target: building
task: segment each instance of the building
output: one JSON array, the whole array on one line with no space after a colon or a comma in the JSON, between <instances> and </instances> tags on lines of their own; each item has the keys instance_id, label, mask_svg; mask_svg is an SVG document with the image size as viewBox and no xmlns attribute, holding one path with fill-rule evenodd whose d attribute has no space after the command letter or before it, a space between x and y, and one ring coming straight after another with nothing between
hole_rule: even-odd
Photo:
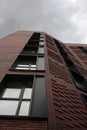
<instances>
[{"instance_id":1,"label":"building","mask_svg":"<svg viewBox=\"0 0 87 130\"><path fill-rule=\"evenodd\" d=\"M41 32L25 31L19 31L6 37L0 40L0 130L87 130L87 44L65 44L58 40L45 33Z\"/></svg>"}]
</instances>

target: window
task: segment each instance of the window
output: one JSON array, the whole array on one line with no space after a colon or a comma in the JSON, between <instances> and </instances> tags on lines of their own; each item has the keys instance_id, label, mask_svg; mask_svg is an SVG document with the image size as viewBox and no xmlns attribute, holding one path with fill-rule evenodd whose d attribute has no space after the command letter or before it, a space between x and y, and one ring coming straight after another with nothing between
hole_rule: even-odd
<instances>
[{"instance_id":1,"label":"window","mask_svg":"<svg viewBox=\"0 0 87 130\"><path fill-rule=\"evenodd\" d=\"M67 56L63 56L65 62L67 67L70 67L68 68L79 73L78 69L77 68L71 59Z\"/></svg>"},{"instance_id":2,"label":"window","mask_svg":"<svg viewBox=\"0 0 87 130\"><path fill-rule=\"evenodd\" d=\"M34 54L35 53L44 54L44 46L37 46L39 47L32 46L34 47L30 46L24 46L26 47L22 50L22 54L26 54L24 53L29 54L30 53ZM38 50L38 51L37 52L37 50Z\"/></svg>"},{"instance_id":3,"label":"window","mask_svg":"<svg viewBox=\"0 0 87 130\"><path fill-rule=\"evenodd\" d=\"M29 70L33 71L38 70L44 70L45 69L44 65L45 67L44 62L44 57L42 56L19 56L15 62L12 66L11 69L20 70L27 70L25 71Z\"/></svg>"},{"instance_id":4,"label":"window","mask_svg":"<svg viewBox=\"0 0 87 130\"><path fill-rule=\"evenodd\" d=\"M69 70L75 83L78 88L82 90L87 92L87 82L83 75L81 75L79 70L72 61L69 57L64 49L60 44L59 42L58 44L58 41L54 39L54 41L57 47L65 62L67 67L69 67Z\"/></svg>"},{"instance_id":5,"label":"window","mask_svg":"<svg viewBox=\"0 0 87 130\"><path fill-rule=\"evenodd\" d=\"M87 87L85 86L87 86L87 82L83 76L81 74L71 70L70 71L72 75L72 77L74 81L78 88L84 91L87 91Z\"/></svg>"},{"instance_id":6,"label":"window","mask_svg":"<svg viewBox=\"0 0 87 130\"><path fill-rule=\"evenodd\" d=\"M36 57L32 56L31 57L25 56L19 56L16 62L15 63L13 68L17 70L36 70Z\"/></svg>"},{"instance_id":7,"label":"window","mask_svg":"<svg viewBox=\"0 0 87 130\"><path fill-rule=\"evenodd\" d=\"M0 84L0 116L14 116L19 117L21 116L26 117L26 116L30 117L34 117L47 118L47 114L46 99L46 92L45 77L43 76L24 75L6 75L2 82Z\"/></svg>"},{"instance_id":8,"label":"window","mask_svg":"<svg viewBox=\"0 0 87 130\"><path fill-rule=\"evenodd\" d=\"M36 40L33 39L29 40L30 41L26 44L29 45L38 46L39 44L39 40Z\"/></svg>"},{"instance_id":9,"label":"window","mask_svg":"<svg viewBox=\"0 0 87 130\"><path fill-rule=\"evenodd\" d=\"M37 53L38 47L32 46L34 47L30 46L25 46L25 47L22 52L23 53Z\"/></svg>"},{"instance_id":10,"label":"window","mask_svg":"<svg viewBox=\"0 0 87 130\"><path fill-rule=\"evenodd\" d=\"M10 115L23 116L27 116L29 115L30 107L32 93L33 83L33 76L28 77L24 76L24 77L19 76L21 77L17 76L18 77L13 76L13 79L10 75L9 79L10 78L12 79L4 82L6 83L4 83L0 98L0 115Z\"/></svg>"},{"instance_id":11,"label":"window","mask_svg":"<svg viewBox=\"0 0 87 130\"><path fill-rule=\"evenodd\" d=\"M34 33L31 38L30 40L33 40L31 39L35 40L39 40L40 36L40 33Z\"/></svg>"},{"instance_id":12,"label":"window","mask_svg":"<svg viewBox=\"0 0 87 130\"><path fill-rule=\"evenodd\" d=\"M87 107L87 95L83 95L82 93L82 98L83 100Z\"/></svg>"}]
</instances>

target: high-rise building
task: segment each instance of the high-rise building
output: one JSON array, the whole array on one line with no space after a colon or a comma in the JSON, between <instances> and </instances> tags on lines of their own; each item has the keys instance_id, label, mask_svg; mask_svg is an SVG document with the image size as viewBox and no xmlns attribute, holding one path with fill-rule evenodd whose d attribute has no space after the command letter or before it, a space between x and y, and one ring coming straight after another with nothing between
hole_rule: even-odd
<instances>
[{"instance_id":1,"label":"high-rise building","mask_svg":"<svg viewBox=\"0 0 87 130\"><path fill-rule=\"evenodd\" d=\"M0 40L0 130L87 130L87 44L66 44L62 42L43 32L23 31L19 31L6 37Z\"/></svg>"}]
</instances>

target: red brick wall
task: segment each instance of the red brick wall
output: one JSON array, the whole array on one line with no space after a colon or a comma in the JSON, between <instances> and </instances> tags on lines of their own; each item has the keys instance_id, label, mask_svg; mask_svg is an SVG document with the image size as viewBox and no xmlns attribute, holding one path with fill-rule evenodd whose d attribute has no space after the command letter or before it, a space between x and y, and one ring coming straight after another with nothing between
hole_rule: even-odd
<instances>
[{"instance_id":1,"label":"red brick wall","mask_svg":"<svg viewBox=\"0 0 87 130\"><path fill-rule=\"evenodd\" d=\"M76 87L71 77L70 73L64 63L63 59L60 54L56 47L52 38L48 35L46 35L46 39L45 43L46 43L45 49L46 67L46 71L47 91L47 98L48 104L47 102L48 108L48 120L37 120L31 119L33 120L27 119L5 119L0 118L0 130L48 130L46 129L53 130L87 130L87 108L84 104L80 95L80 94L84 93ZM2 80L6 73L11 74L11 73L15 74L19 74L19 71L15 72L9 71L8 70L13 63L14 61L21 51L26 43L33 32L24 31L22 32L16 32L13 36L13 34L0 40L0 80ZM71 46L67 44L66 46L66 50L70 57L79 69L84 76L87 77L87 68L85 63L84 65L84 58L78 57L79 52L81 56L82 52L77 51L73 51L72 48L68 47ZM44 74L44 72L36 72L39 74ZM29 72L25 74L32 74L32 72ZM21 75L24 72L20 72ZM87 95L86 92L85 95Z\"/></svg>"},{"instance_id":2,"label":"red brick wall","mask_svg":"<svg viewBox=\"0 0 87 130\"><path fill-rule=\"evenodd\" d=\"M49 39L48 41L46 38L47 44L47 58L48 68L47 75L49 75L48 80L47 90L48 100L48 124L49 130L87 130L87 108L83 102L81 96L79 95L85 92L80 91L75 85L72 79L69 71L67 67L66 67L62 58L58 50L58 54L56 54L57 53L57 49L53 42L52 37L48 36L45 37ZM66 46L66 51L72 58L73 56L72 60L84 70L84 64L81 62L77 56L73 55L72 51L68 49L68 46ZM49 49L50 51L51 54L49 54ZM57 55L58 55L58 59L57 60ZM49 47L48 45L49 43ZM82 73L82 70L81 71ZM86 74L87 76L87 73Z\"/></svg>"},{"instance_id":3,"label":"red brick wall","mask_svg":"<svg viewBox=\"0 0 87 130\"><path fill-rule=\"evenodd\" d=\"M11 66L17 57L20 53L23 48L33 33L34 32L24 31L19 31L6 37L0 40L0 80L2 80L5 75L8 74L25 74L24 72L16 71L18 72L9 71L10 66ZM4 119L6 118L2 119L0 116L0 130L47 130L47 122L46 118L45 120L37 119L39 120L31 119L33 120L29 119ZM26 74L33 74L33 72L26 72ZM41 73L37 72L40 74L44 74L45 73Z\"/></svg>"},{"instance_id":4,"label":"red brick wall","mask_svg":"<svg viewBox=\"0 0 87 130\"><path fill-rule=\"evenodd\" d=\"M14 119L16 120L12 119L14 120L8 119L0 119L0 130L47 130L47 121L43 121L39 120L38 121L34 120L27 120L29 119L26 120L22 119L24 120L20 120L16 119L18 120Z\"/></svg>"},{"instance_id":5,"label":"red brick wall","mask_svg":"<svg viewBox=\"0 0 87 130\"><path fill-rule=\"evenodd\" d=\"M17 32L6 37L0 40L0 80L4 77L9 68L15 60L16 58L19 54L28 40L29 40L29 36L30 38L32 34L32 32L19 32L21 31Z\"/></svg>"}]
</instances>

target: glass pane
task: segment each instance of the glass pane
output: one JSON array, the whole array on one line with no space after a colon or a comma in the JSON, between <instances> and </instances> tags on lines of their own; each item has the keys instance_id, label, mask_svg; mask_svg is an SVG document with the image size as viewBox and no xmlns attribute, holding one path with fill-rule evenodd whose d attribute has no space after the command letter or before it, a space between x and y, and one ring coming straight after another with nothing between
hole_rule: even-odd
<instances>
[{"instance_id":1,"label":"glass pane","mask_svg":"<svg viewBox=\"0 0 87 130\"><path fill-rule=\"evenodd\" d=\"M32 89L33 88L25 88L24 95L23 94L23 99L31 99Z\"/></svg>"},{"instance_id":2,"label":"glass pane","mask_svg":"<svg viewBox=\"0 0 87 130\"><path fill-rule=\"evenodd\" d=\"M5 91L3 95L3 98L19 98L19 97L21 90L22 89L12 89L14 88L10 89L12 88L8 88L6 89L5 90Z\"/></svg>"},{"instance_id":3,"label":"glass pane","mask_svg":"<svg viewBox=\"0 0 87 130\"><path fill-rule=\"evenodd\" d=\"M39 45L44 45L44 42L41 42L40 40Z\"/></svg>"},{"instance_id":4,"label":"glass pane","mask_svg":"<svg viewBox=\"0 0 87 130\"><path fill-rule=\"evenodd\" d=\"M15 67L15 69L20 70L29 70L29 68L19 67Z\"/></svg>"},{"instance_id":5,"label":"glass pane","mask_svg":"<svg viewBox=\"0 0 87 130\"><path fill-rule=\"evenodd\" d=\"M0 115L15 115L16 113L17 108L18 104L18 101L14 101L6 100L0 100Z\"/></svg>"},{"instance_id":6,"label":"glass pane","mask_svg":"<svg viewBox=\"0 0 87 130\"><path fill-rule=\"evenodd\" d=\"M45 69L44 65L45 67L44 63L45 65L44 61L44 57L38 57L38 70L44 70Z\"/></svg>"},{"instance_id":7,"label":"glass pane","mask_svg":"<svg viewBox=\"0 0 87 130\"><path fill-rule=\"evenodd\" d=\"M38 49L38 53L44 53L44 47L39 47Z\"/></svg>"},{"instance_id":8,"label":"glass pane","mask_svg":"<svg viewBox=\"0 0 87 130\"><path fill-rule=\"evenodd\" d=\"M26 65L18 64L17 67L29 67L29 65Z\"/></svg>"},{"instance_id":9,"label":"glass pane","mask_svg":"<svg viewBox=\"0 0 87 130\"><path fill-rule=\"evenodd\" d=\"M40 38L40 40L44 40L44 38Z\"/></svg>"},{"instance_id":10,"label":"glass pane","mask_svg":"<svg viewBox=\"0 0 87 130\"><path fill-rule=\"evenodd\" d=\"M32 65L30 66L35 68L36 66L37 65Z\"/></svg>"},{"instance_id":11,"label":"glass pane","mask_svg":"<svg viewBox=\"0 0 87 130\"><path fill-rule=\"evenodd\" d=\"M29 109L30 105L30 102L28 101L22 101L20 110L19 115L24 116L28 116Z\"/></svg>"},{"instance_id":12,"label":"glass pane","mask_svg":"<svg viewBox=\"0 0 87 130\"><path fill-rule=\"evenodd\" d=\"M31 66L30 70L36 70L36 68L32 68Z\"/></svg>"}]
</instances>

